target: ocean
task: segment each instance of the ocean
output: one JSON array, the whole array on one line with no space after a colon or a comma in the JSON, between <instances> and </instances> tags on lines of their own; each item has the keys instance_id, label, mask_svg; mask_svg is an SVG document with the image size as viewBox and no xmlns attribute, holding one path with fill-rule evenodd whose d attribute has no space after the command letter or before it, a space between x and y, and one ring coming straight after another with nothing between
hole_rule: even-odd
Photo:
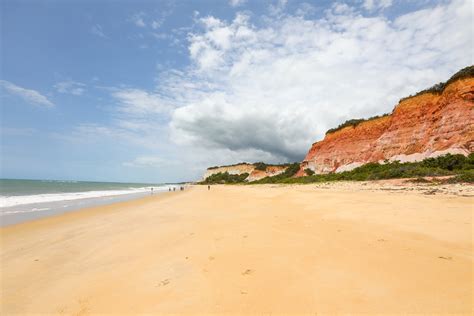
<instances>
[{"instance_id":1,"label":"ocean","mask_svg":"<svg viewBox=\"0 0 474 316\"><path fill-rule=\"evenodd\" d=\"M166 191L176 186L168 184L126 183L100 182L72 181L44 180L30 180L0 179L0 226L4 226L42 217L54 215L81 208L112 203L150 195L152 187L154 194Z\"/></svg>"}]
</instances>

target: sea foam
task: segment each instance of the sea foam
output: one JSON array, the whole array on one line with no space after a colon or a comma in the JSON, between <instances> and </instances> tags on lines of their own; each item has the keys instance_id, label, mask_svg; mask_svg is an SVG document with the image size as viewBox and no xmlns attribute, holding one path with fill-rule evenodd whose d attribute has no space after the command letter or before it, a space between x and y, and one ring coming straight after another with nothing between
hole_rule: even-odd
<instances>
[{"instance_id":1,"label":"sea foam","mask_svg":"<svg viewBox=\"0 0 474 316\"><path fill-rule=\"evenodd\" d=\"M145 188L133 188L121 190L112 190L94 191L78 192L56 193L16 196L0 196L0 208L11 207L21 205L34 204L38 203L53 202L73 200L103 197L139 193L143 193L150 192L150 187ZM168 190L168 186L162 186L158 187L153 187L155 192L166 191Z\"/></svg>"}]
</instances>

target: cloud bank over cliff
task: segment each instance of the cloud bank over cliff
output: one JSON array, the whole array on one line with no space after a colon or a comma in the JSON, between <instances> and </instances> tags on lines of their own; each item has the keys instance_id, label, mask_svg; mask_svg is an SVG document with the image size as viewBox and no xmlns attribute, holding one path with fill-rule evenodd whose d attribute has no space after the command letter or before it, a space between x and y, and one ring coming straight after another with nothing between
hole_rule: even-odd
<instances>
[{"instance_id":1,"label":"cloud bank over cliff","mask_svg":"<svg viewBox=\"0 0 474 316\"><path fill-rule=\"evenodd\" d=\"M456 0L388 17L384 13L385 6L367 8L363 6L353 7L343 3L336 3L324 9L306 5L292 11L285 10L284 1L268 10L267 15L257 17L248 11L236 12L231 21L195 12L194 23L186 35L188 66L165 69L156 77L156 90L146 90L135 88L114 89L113 96L119 102L118 113L119 128L132 138L143 137L133 126L150 126L157 131L149 141L140 139L151 147L158 142L176 160L194 168L191 173L211 165L250 161L285 162L301 160L312 143L323 138L325 131L348 119L373 116L391 111L399 99L426 88L449 77L455 72L473 62L471 53L474 35L471 27L473 18L470 1ZM143 160L144 156L135 158L134 166ZM162 161L161 155L151 161ZM154 154L147 154L148 162Z\"/></svg>"},{"instance_id":2,"label":"cloud bank over cliff","mask_svg":"<svg viewBox=\"0 0 474 316\"><path fill-rule=\"evenodd\" d=\"M173 139L182 144L235 151L256 150L266 152L276 160L297 160L302 158L312 142L323 137L325 131L348 118L365 117L390 111L399 98L427 87L450 76L453 72L471 63L473 58L469 53L473 46L472 13L470 1L455 1L426 9L405 14L391 20L381 15L369 16L344 4L335 4L318 19L309 19L302 15L267 16L257 25L251 22L251 16L245 13L238 13L233 21L228 22L209 16L199 18L200 29L189 34L189 53L192 63L189 68L175 76L172 84L165 92L177 101L170 115L170 126Z\"/></svg>"}]
</instances>

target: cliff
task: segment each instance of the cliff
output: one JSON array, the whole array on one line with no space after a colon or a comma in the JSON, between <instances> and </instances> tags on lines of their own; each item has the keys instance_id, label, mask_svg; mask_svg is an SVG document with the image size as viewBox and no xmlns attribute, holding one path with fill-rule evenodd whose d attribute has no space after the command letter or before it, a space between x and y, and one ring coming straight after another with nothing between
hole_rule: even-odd
<instances>
[{"instance_id":1,"label":"cliff","mask_svg":"<svg viewBox=\"0 0 474 316\"><path fill-rule=\"evenodd\" d=\"M307 168L319 173L340 172L350 170L369 162L382 162L386 160L417 161L430 157L434 157L448 153L468 155L474 151L474 67L470 66L462 70L445 83L439 84L430 89L421 92L416 95L401 100L390 115L367 120L354 120L354 124L343 125L339 128L329 131L322 141L314 143L303 161L297 176L304 176Z\"/></svg>"},{"instance_id":2,"label":"cliff","mask_svg":"<svg viewBox=\"0 0 474 316\"><path fill-rule=\"evenodd\" d=\"M256 164L241 163L238 164L226 166L212 167L207 169L202 179L203 180L210 176L214 174L227 172L233 175L248 173L250 175L245 179L248 181L253 181L261 179L268 176L272 176L280 174L286 170L287 166L283 165L266 165L265 170L258 170Z\"/></svg>"}]
</instances>

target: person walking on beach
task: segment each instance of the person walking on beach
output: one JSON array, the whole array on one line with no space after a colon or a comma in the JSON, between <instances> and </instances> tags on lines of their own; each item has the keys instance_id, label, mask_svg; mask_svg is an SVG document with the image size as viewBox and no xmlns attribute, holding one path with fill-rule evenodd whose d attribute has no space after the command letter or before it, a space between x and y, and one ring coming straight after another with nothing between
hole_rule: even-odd
<instances>
[{"instance_id":1,"label":"person walking on beach","mask_svg":"<svg viewBox=\"0 0 474 316\"><path fill-rule=\"evenodd\" d=\"M151 195L153 195L153 192L154 188L152 186L151 188Z\"/></svg>"},{"instance_id":2,"label":"person walking on beach","mask_svg":"<svg viewBox=\"0 0 474 316\"><path fill-rule=\"evenodd\" d=\"M208 185L208 192L210 189L210 185Z\"/></svg>"}]
</instances>

